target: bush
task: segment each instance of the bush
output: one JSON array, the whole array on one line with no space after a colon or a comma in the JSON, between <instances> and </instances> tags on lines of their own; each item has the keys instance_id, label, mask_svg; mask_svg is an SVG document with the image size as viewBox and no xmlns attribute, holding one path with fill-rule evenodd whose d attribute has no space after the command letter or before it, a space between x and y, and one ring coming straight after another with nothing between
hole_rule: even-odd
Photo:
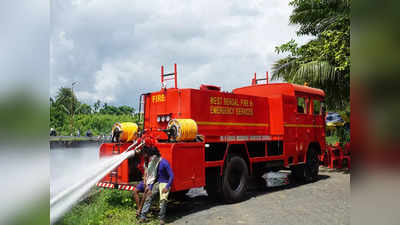
<instances>
[{"instance_id":1,"label":"bush","mask_svg":"<svg viewBox=\"0 0 400 225\"><path fill-rule=\"evenodd\" d=\"M116 206L131 207L133 204L134 206L134 201L132 201L132 193L127 191L113 190L108 190L105 195L105 199L109 206Z\"/></svg>"},{"instance_id":2,"label":"bush","mask_svg":"<svg viewBox=\"0 0 400 225\"><path fill-rule=\"evenodd\" d=\"M136 216L136 210L135 203L133 199L132 192L128 191L123 191L112 189L102 189L102 190L74 206L61 220L56 223L56 225L125 225L138 224ZM150 221L146 224L159 224L157 213L156 213L149 217ZM158 205L153 203L152 210L154 211L158 211Z\"/></svg>"},{"instance_id":3,"label":"bush","mask_svg":"<svg viewBox=\"0 0 400 225\"><path fill-rule=\"evenodd\" d=\"M105 189L107 190L102 190L98 193L95 194L87 200L81 202L71 209L57 224L60 225L95 225L116 224L120 224L120 222L113 223L116 221L120 221L120 216L130 221L135 220L135 210L134 205L132 199L132 192L113 190L109 190Z\"/></svg>"},{"instance_id":4,"label":"bush","mask_svg":"<svg viewBox=\"0 0 400 225\"><path fill-rule=\"evenodd\" d=\"M79 114L74 116L74 127L76 132L79 128L81 135L85 135L87 130L91 130L92 134L96 136L101 134L108 135L110 134L113 125L117 122L138 122L138 116L133 116L129 114L119 115L101 114L98 113L94 114ZM57 134L62 135L70 135L70 131L71 127L69 120L65 120L61 126L56 127Z\"/></svg>"}]
</instances>

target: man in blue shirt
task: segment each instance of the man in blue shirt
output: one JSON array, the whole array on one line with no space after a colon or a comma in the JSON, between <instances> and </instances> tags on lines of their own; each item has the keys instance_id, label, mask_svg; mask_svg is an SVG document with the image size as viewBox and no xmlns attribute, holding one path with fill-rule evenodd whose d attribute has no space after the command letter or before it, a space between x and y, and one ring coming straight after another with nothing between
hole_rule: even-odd
<instances>
[{"instance_id":1,"label":"man in blue shirt","mask_svg":"<svg viewBox=\"0 0 400 225\"><path fill-rule=\"evenodd\" d=\"M145 221L147 213L151 205L152 200L158 193L160 196L160 213L159 211L160 224L165 224L165 216L168 199L168 197L173 180L174 177L173 172L168 161L162 158L157 148L153 146L149 152L149 155L156 164L157 162L156 168L157 166L156 173L156 177L155 182L151 184L147 187L149 191L147 193L145 202L143 208L141 212L141 216L140 220L141 222ZM151 174L148 175L151 176Z\"/></svg>"}]
</instances>

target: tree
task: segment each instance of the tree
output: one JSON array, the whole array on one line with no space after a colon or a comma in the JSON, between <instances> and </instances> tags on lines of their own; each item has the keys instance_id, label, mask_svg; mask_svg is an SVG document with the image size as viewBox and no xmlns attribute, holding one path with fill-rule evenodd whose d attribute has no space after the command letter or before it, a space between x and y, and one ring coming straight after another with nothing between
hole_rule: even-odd
<instances>
[{"instance_id":1,"label":"tree","mask_svg":"<svg viewBox=\"0 0 400 225\"><path fill-rule=\"evenodd\" d=\"M84 103L78 108L80 109L76 112L79 114L90 114L92 113L92 109L90 105Z\"/></svg>"},{"instance_id":2,"label":"tree","mask_svg":"<svg viewBox=\"0 0 400 225\"><path fill-rule=\"evenodd\" d=\"M104 103L102 108L101 108L99 112L102 114L119 115L128 114L132 114L134 110L132 107L126 106L122 106L118 107L110 105L109 105L106 103Z\"/></svg>"},{"instance_id":3,"label":"tree","mask_svg":"<svg viewBox=\"0 0 400 225\"><path fill-rule=\"evenodd\" d=\"M121 106L118 108L121 114L133 114L134 112L134 108L124 105L122 106Z\"/></svg>"},{"instance_id":4,"label":"tree","mask_svg":"<svg viewBox=\"0 0 400 225\"><path fill-rule=\"evenodd\" d=\"M80 106L80 102L78 101L76 96L72 93L72 89L70 88L61 87L58 91L56 98L55 104L58 106L59 106L68 114L72 115L72 112L75 112L78 107Z\"/></svg>"},{"instance_id":5,"label":"tree","mask_svg":"<svg viewBox=\"0 0 400 225\"><path fill-rule=\"evenodd\" d=\"M99 100L97 100L94 104L94 112L98 112L98 110L99 110L101 105L101 101Z\"/></svg>"},{"instance_id":6,"label":"tree","mask_svg":"<svg viewBox=\"0 0 400 225\"><path fill-rule=\"evenodd\" d=\"M70 132L73 133L74 131L74 114L78 113L82 106L75 95L72 91L72 89L70 88L61 87L58 91L54 105L55 107L54 106L53 110L57 111L53 113L57 114L64 113L70 117ZM65 119L65 115L63 115L62 118L63 118L61 122L64 126L66 125L64 121ZM62 116L60 114L59 116L60 118Z\"/></svg>"},{"instance_id":7,"label":"tree","mask_svg":"<svg viewBox=\"0 0 400 225\"><path fill-rule=\"evenodd\" d=\"M300 46L293 40L275 48L278 54L287 53L287 56L276 61L272 66L273 74L272 79L283 79L289 82L303 84L306 82L311 86L323 89L326 93L326 100L328 109L344 109L349 102L350 86L350 0L294 0L288 3L294 7L292 14L289 19L291 24L296 24L301 25L296 35L314 35L315 38L304 45Z\"/></svg>"},{"instance_id":8,"label":"tree","mask_svg":"<svg viewBox=\"0 0 400 225\"><path fill-rule=\"evenodd\" d=\"M55 128L58 134L63 135L69 135L71 132L71 126L73 123L75 127L83 132L89 129L92 131L93 135L107 134L111 131L112 125L116 122L130 122L128 121L137 122L138 120L138 116L133 116L134 108L124 105L118 107L105 103L100 107L101 103L99 99L94 103L93 108L89 105L85 103L81 103L69 88L60 87L55 98L49 97L50 109L50 127Z\"/></svg>"},{"instance_id":9,"label":"tree","mask_svg":"<svg viewBox=\"0 0 400 225\"><path fill-rule=\"evenodd\" d=\"M57 131L57 133L60 133L64 126L64 124L69 122L67 113L64 110L61 106L56 104L54 100L51 97L50 102L50 126L51 128L55 128Z\"/></svg>"}]
</instances>

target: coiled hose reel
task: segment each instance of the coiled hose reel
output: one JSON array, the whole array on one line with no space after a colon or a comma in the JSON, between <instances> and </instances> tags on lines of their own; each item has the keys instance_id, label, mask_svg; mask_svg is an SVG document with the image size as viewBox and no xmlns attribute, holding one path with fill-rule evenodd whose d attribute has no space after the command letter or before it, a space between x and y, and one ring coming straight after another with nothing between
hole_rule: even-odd
<instances>
[{"instance_id":1,"label":"coiled hose reel","mask_svg":"<svg viewBox=\"0 0 400 225\"><path fill-rule=\"evenodd\" d=\"M169 121L167 128L167 133L169 141L192 141L196 140L198 129L197 125L195 121L191 119L174 119Z\"/></svg>"},{"instance_id":2,"label":"coiled hose reel","mask_svg":"<svg viewBox=\"0 0 400 225\"><path fill-rule=\"evenodd\" d=\"M138 125L135 123L131 122L127 122L119 123L118 122L114 124L112 130L112 142L131 142L137 139L138 129Z\"/></svg>"}]
</instances>

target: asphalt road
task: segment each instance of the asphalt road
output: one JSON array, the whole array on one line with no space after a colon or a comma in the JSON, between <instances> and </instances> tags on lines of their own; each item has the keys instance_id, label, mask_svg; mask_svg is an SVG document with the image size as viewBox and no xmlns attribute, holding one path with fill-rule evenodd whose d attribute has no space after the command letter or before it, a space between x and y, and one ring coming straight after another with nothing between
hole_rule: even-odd
<instances>
[{"instance_id":1,"label":"asphalt road","mask_svg":"<svg viewBox=\"0 0 400 225\"><path fill-rule=\"evenodd\" d=\"M169 219L166 221L170 224L189 224L200 225L211 224L215 225L238 224L244 224L299 225L309 225L313 224L324 225L333 225L350 224L350 174L343 171L335 171L321 167L319 179L311 183L301 183L295 182L290 179L290 184L283 186L271 188L253 184L249 191L249 199L235 204L228 204L216 203L209 200L207 196L203 195L200 190L197 197L185 200L179 203L175 202L170 203L167 214Z\"/></svg>"}]
</instances>

